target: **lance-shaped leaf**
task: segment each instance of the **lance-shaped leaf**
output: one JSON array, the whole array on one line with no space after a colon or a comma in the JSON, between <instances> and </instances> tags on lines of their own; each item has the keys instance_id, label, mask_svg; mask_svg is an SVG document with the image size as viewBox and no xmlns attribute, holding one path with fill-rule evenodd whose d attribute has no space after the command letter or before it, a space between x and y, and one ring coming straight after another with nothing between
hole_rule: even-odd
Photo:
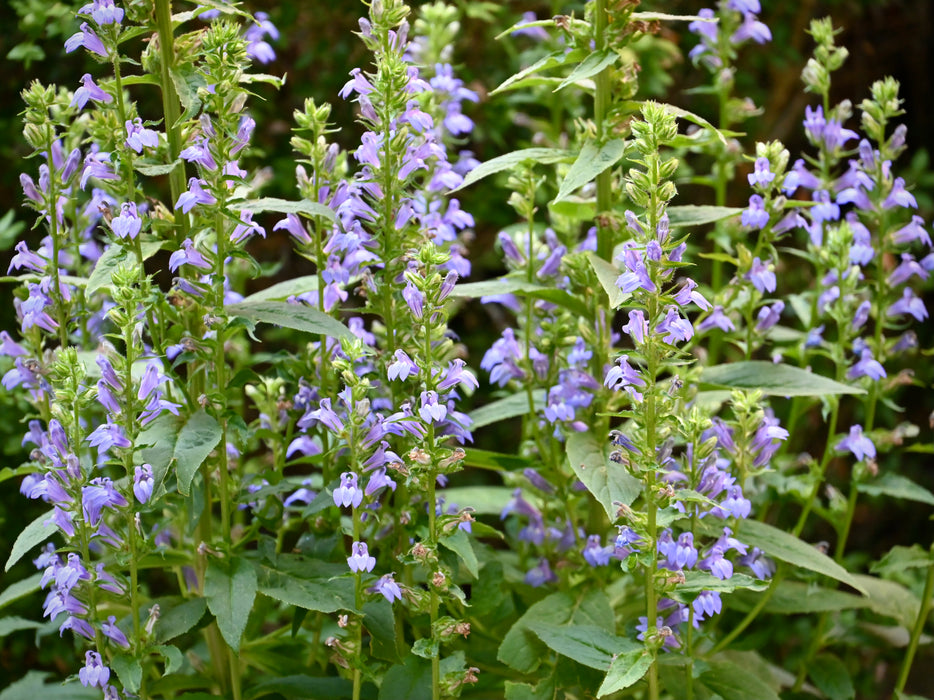
<instances>
[{"instance_id":1,"label":"lance-shaped leaf","mask_svg":"<svg viewBox=\"0 0 934 700\"><path fill-rule=\"evenodd\" d=\"M680 205L670 207L666 210L672 227L687 227L698 226L719 221L740 214L743 210L742 208L706 205Z\"/></svg>"},{"instance_id":2,"label":"lance-shaped leaf","mask_svg":"<svg viewBox=\"0 0 934 700\"><path fill-rule=\"evenodd\" d=\"M598 698L605 696L626 688L638 682L646 673L654 661L654 657L644 649L640 649L621 655L613 661L607 674L597 693Z\"/></svg>"},{"instance_id":3,"label":"lance-shaped leaf","mask_svg":"<svg viewBox=\"0 0 934 700\"><path fill-rule=\"evenodd\" d=\"M615 635L597 626L591 625L558 625L542 622L533 622L529 624L529 629L552 650L589 667L604 671L608 670L615 656L643 649L643 645Z\"/></svg>"},{"instance_id":4,"label":"lance-shaped leaf","mask_svg":"<svg viewBox=\"0 0 934 700\"><path fill-rule=\"evenodd\" d=\"M216 420L201 409L191 416L182 428L178 436L173 453L173 457L176 463L178 487L180 492L186 495L190 493L191 482L198 469L222 438L222 429Z\"/></svg>"},{"instance_id":5,"label":"lance-shaped leaf","mask_svg":"<svg viewBox=\"0 0 934 700\"><path fill-rule=\"evenodd\" d=\"M763 361L745 361L713 366L703 369L701 373L701 382L710 385L750 390L758 390L767 395L784 396L820 396L840 394L859 394L866 393L863 389L838 382L800 368Z\"/></svg>"},{"instance_id":6,"label":"lance-shaped leaf","mask_svg":"<svg viewBox=\"0 0 934 700\"><path fill-rule=\"evenodd\" d=\"M571 467L575 474L604 508L610 521L616 521L617 504L629 505L637 498L641 491L641 483L627 472L623 466L610 461L608 456L602 447L590 433L574 433L568 437L566 444L566 452Z\"/></svg>"},{"instance_id":7,"label":"lance-shaped leaf","mask_svg":"<svg viewBox=\"0 0 934 700\"><path fill-rule=\"evenodd\" d=\"M109 287L112 282L112 275L119 265L126 263L134 264L138 262L134 251L118 243L114 243L106 249L97 261L93 270L87 282L86 293L90 294L105 287ZM160 250L162 243L158 241L142 241L141 246L143 260L149 259Z\"/></svg>"},{"instance_id":8,"label":"lance-shaped leaf","mask_svg":"<svg viewBox=\"0 0 934 700\"><path fill-rule=\"evenodd\" d=\"M541 71L548 70L557 66L569 63L574 63L584 58L585 52L580 49L574 49L570 51L559 50L545 56L526 68L521 70L509 78L490 93L492 95L514 88L516 83Z\"/></svg>"},{"instance_id":9,"label":"lance-shaped leaf","mask_svg":"<svg viewBox=\"0 0 934 700\"><path fill-rule=\"evenodd\" d=\"M347 327L336 319L312 307L284 302L269 301L245 302L224 306L225 310L228 314L242 318L253 323L267 323L296 330L338 338L344 337L350 339L355 337Z\"/></svg>"},{"instance_id":10,"label":"lance-shaped leaf","mask_svg":"<svg viewBox=\"0 0 934 700\"><path fill-rule=\"evenodd\" d=\"M475 430L481 427L519 416L533 415L544 408L546 399L545 389L535 389L532 395L532 406L530 406L529 396L525 393L519 393L494 401L475 410L469 414L472 421L471 429Z\"/></svg>"},{"instance_id":11,"label":"lance-shaped leaf","mask_svg":"<svg viewBox=\"0 0 934 700\"><path fill-rule=\"evenodd\" d=\"M524 162L531 161L538 163L555 163L570 157L570 152L561 149L549 148L529 148L515 151L496 157L481 164L469 172L460 186L450 192L455 192L468 186L488 176L514 167Z\"/></svg>"},{"instance_id":12,"label":"lance-shaped leaf","mask_svg":"<svg viewBox=\"0 0 934 700\"><path fill-rule=\"evenodd\" d=\"M619 56L613 49L603 49L594 52L589 55L579 64L574 69L553 91L556 92L579 81L592 77L615 62Z\"/></svg>"},{"instance_id":13,"label":"lance-shaped leaf","mask_svg":"<svg viewBox=\"0 0 934 700\"><path fill-rule=\"evenodd\" d=\"M210 560L205 575L204 590L208 608L215 617L220 631L226 642L235 652L239 650L240 641L257 591L257 578L254 566L248 561L237 556L226 560Z\"/></svg>"},{"instance_id":14,"label":"lance-shaped leaf","mask_svg":"<svg viewBox=\"0 0 934 700\"><path fill-rule=\"evenodd\" d=\"M27 526L19 535L15 541L4 568L4 571L8 571L27 553L35 547L46 540L57 532L57 527L50 522L46 525L53 513L49 511L39 516Z\"/></svg>"},{"instance_id":15,"label":"lance-shaped leaf","mask_svg":"<svg viewBox=\"0 0 934 700\"><path fill-rule=\"evenodd\" d=\"M587 257L602 287L607 294L609 299L610 307L615 309L624 303L631 295L624 294L620 288L616 285L616 281L619 277L621 273L612 263L606 261L599 257L591 251L587 251Z\"/></svg>"},{"instance_id":16,"label":"lance-shaped leaf","mask_svg":"<svg viewBox=\"0 0 934 700\"><path fill-rule=\"evenodd\" d=\"M331 221L335 220L335 212L328 206L308 200L292 201L276 198L261 198L231 203L231 208L238 210L248 210L255 214L269 211L287 214L303 214L309 217L321 217Z\"/></svg>"},{"instance_id":17,"label":"lance-shaped leaf","mask_svg":"<svg viewBox=\"0 0 934 700\"><path fill-rule=\"evenodd\" d=\"M553 201L559 202L568 197L581 187L590 182L600 174L617 163L622 157L625 150L625 142L621 139L613 139L600 147L589 141L584 144L578 157L573 164L562 182L557 195Z\"/></svg>"}]
</instances>

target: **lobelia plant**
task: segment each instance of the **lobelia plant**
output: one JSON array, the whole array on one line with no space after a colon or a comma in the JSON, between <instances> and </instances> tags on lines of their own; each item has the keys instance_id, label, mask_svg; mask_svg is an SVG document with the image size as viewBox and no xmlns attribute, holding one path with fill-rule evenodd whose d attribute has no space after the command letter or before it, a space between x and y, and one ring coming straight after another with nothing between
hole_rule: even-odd
<instances>
[{"instance_id":1,"label":"lobelia plant","mask_svg":"<svg viewBox=\"0 0 934 700\"><path fill-rule=\"evenodd\" d=\"M902 697L929 618L934 587L934 550L910 536L888 552L852 551L860 495L934 503L934 495L899 471L899 455L928 451L912 413L900 417L905 388L931 382L916 362L927 312L920 290L934 268L930 236L895 162L907 145L896 81L879 80L861 105L858 133L851 103L830 104L830 80L847 58L828 19L810 24L816 48L801 77L816 101L802 124L811 150L794 159L779 141L747 147L733 129L757 110L733 94L738 45L770 40L758 1L729 0L691 17L639 11L636 0L591 0L583 16L525 17L500 35L538 57L490 93L530 111L516 121L540 127L528 146L479 163L466 148L481 98L460 79L454 61L462 10L439 2L423 5L414 20L401 0L370 2L356 32L372 62L352 68L338 97L355 103L360 144L347 152L332 138L331 105L309 99L294 113L297 200L263 197L248 103L254 83L283 84L251 66L272 61L279 33L267 15L215 0L180 10L167 0L127 3L95 0L78 11L79 28L63 48L87 54L95 63L73 91L35 83L25 90L24 135L39 165L20 179L42 241L15 245L17 336L0 333L4 389L28 400L29 461L0 478L22 477L20 492L48 508L17 537L6 570L37 549L36 574L0 594L0 605L42 591L44 623L0 618L3 628L71 633L75 655L64 688L31 671L9 692L105 698L302 697L396 698L679 698ZM507 274L470 284L473 218L453 194L499 172L518 221L497 235ZM688 55L709 72L718 112L714 122L662 100L667 59L678 51L659 31L670 23L700 38ZM248 280L274 276L251 243L265 236L290 244L314 272L249 292ZM500 326L478 359L449 326L467 299L481 299ZM474 434L513 418L521 421L514 446L473 448ZM713 202L687 200L692 183L710 186ZM490 399L468 413L471 394Z\"/></svg>"}]
</instances>

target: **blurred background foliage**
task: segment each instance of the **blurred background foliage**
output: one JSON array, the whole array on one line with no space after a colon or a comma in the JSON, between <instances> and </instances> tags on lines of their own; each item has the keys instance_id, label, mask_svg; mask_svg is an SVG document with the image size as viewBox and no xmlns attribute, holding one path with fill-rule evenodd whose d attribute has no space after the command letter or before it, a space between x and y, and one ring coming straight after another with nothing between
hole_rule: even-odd
<instances>
[{"instance_id":1,"label":"blurred background foliage","mask_svg":"<svg viewBox=\"0 0 934 700\"><path fill-rule=\"evenodd\" d=\"M845 68L834 75L834 100L849 99L858 104L874 81L891 74L901 82L910 151L899 166L913 190L929 223L934 212L934 183L929 154L934 153L934 131L929 125L934 106L930 75L934 69L934 9L932 3L915 0L762 0L762 20L772 29L773 43L748 48L740 55L736 94L748 96L764 114L745 123L747 153L756 140L781 139L794 155L806 149L801 124L805 105L814 99L801 90L800 72L813 45L804 30L811 18L830 15L842 32L836 41L851 51ZM351 105L336 96L352 68L369 62L361 42L353 35L363 6L352 0L248 0L249 11L266 11L282 35L273 45L278 58L261 71L288 76L280 91L259 84L251 109L258 125L247 167L268 169L267 196L294 197L294 162L289 142L293 111L307 98L333 104L332 118L341 129L336 140L346 148L354 149L359 134ZM21 205L20 171L35 171L21 134L19 92L34 79L75 88L84 72L96 74L92 61L81 51L64 58L62 43L78 28L75 13L85 0L4 0L0 5L0 62L0 162L0 264L6 270L13 245L24 234L32 245L42 235L28 230L33 223ZM564 94L552 104L538 102L520 92L489 98L488 93L518 69L530 64L544 50L526 36L496 40L495 36L530 11L543 18L559 14L583 14L583 2L451 0L462 10L462 34L454 52L457 74L480 95L480 103L465 107L477 126L465 145L482 161L533 143L540 124L560 124L574 106ZM714 120L715 99L691 91L708 80L707 74L682 57L695 42L684 23L671 23L639 47L641 95L661 98ZM458 195L478 222L471 248L475 281L503 272L493 245L498 230L513 221L501 180L490 178ZM866 503L858 516L851 548L881 552L899 541L897 533L930 531L929 508L890 501ZM35 648L32 631L19 631L0 640L0 689L25 668L59 670L55 645ZM507 320L494 315L500 311L472 303L463 308L453 325L468 349L475 366ZM0 552L9 551L19 530L42 512L43 506L20 496L15 478L0 486ZM20 443L24 408L0 389L0 467L14 467L24 459ZM312 272L281 235L257 241L256 258L278 268L277 276L286 278ZM644 1L642 9L692 15L708 4L699 0ZM926 423L933 408L930 392L918 386L907 405L914 423ZM512 424L479 432L477 446L493 450L511 442ZM0 287L0 328L16 328L10 284ZM917 464L904 465L906 475L934 489L934 474L920 455ZM32 573L28 561L0 576L0 590ZM3 611L33 619L39 615L32 599ZM685 189L683 203L709 203L711 192ZM749 194L743 177L733 192L731 204L744 205ZM914 368L923 388L932 385L930 362ZM152 100L150 115L159 114L157 95L140 95L142 115L146 116L147 99ZM929 330L920 347L934 346ZM482 390L473 399L478 405L486 399ZM194 4L175 2L177 10ZM272 220L261 222L271 231Z\"/></svg>"}]
</instances>

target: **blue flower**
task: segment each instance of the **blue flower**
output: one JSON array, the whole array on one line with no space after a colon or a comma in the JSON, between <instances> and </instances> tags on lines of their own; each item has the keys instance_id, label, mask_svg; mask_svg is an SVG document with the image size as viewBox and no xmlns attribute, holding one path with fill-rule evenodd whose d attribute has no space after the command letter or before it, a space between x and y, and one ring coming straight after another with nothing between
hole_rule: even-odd
<instances>
[{"instance_id":1,"label":"blue flower","mask_svg":"<svg viewBox=\"0 0 934 700\"><path fill-rule=\"evenodd\" d=\"M358 487L357 482L358 476L353 472L345 472L341 474L341 484L333 491L333 500L335 505L343 507L350 506L355 509L359 507L362 501L364 495L363 490Z\"/></svg>"},{"instance_id":2,"label":"blue flower","mask_svg":"<svg viewBox=\"0 0 934 700\"><path fill-rule=\"evenodd\" d=\"M70 106L76 107L80 110L84 108L89 99L98 102L108 103L113 100L112 96L100 88L94 81L90 74L86 73L81 78L82 85L74 94Z\"/></svg>"},{"instance_id":3,"label":"blue flower","mask_svg":"<svg viewBox=\"0 0 934 700\"><path fill-rule=\"evenodd\" d=\"M394 579L394 572L381 576L370 590L372 592L380 593L391 603L402 598L402 592L399 586Z\"/></svg>"},{"instance_id":4,"label":"blue flower","mask_svg":"<svg viewBox=\"0 0 934 700\"><path fill-rule=\"evenodd\" d=\"M79 678L82 684L86 687L100 686L103 689L110 677L110 669L103 665L101 657L99 653L92 651L86 651L86 665L79 670Z\"/></svg>"},{"instance_id":5,"label":"blue flower","mask_svg":"<svg viewBox=\"0 0 934 700\"><path fill-rule=\"evenodd\" d=\"M354 542L352 545L352 552L351 556L347 558L348 565L352 572L358 573L364 571L371 572L376 563L376 559L369 554L367 544L363 542Z\"/></svg>"},{"instance_id":6,"label":"blue flower","mask_svg":"<svg viewBox=\"0 0 934 700\"><path fill-rule=\"evenodd\" d=\"M852 425L848 436L835 445L835 449L842 451L847 450L853 454L860 461L866 458L874 458L876 455L876 449L872 441L863 434L861 425Z\"/></svg>"},{"instance_id":7,"label":"blue flower","mask_svg":"<svg viewBox=\"0 0 934 700\"><path fill-rule=\"evenodd\" d=\"M764 199L759 195L755 194L750 196L748 208L743 210L741 217L741 221L743 225L758 229L765 227L769 221L769 215L764 206Z\"/></svg>"}]
</instances>

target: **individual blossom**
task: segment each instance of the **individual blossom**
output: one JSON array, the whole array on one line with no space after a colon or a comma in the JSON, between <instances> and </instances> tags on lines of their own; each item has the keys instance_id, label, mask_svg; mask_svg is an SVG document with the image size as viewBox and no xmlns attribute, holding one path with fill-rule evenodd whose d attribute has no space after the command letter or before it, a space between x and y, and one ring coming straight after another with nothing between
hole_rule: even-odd
<instances>
[{"instance_id":1,"label":"individual blossom","mask_svg":"<svg viewBox=\"0 0 934 700\"><path fill-rule=\"evenodd\" d=\"M835 449L842 451L846 450L850 452L860 461L866 458L874 458L876 455L876 449L871 439L864 435L861 425L852 425L848 436L835 445Z\"/></svg>"},{"instance_id":2,"label":"individual blossom","mask_svg":"<svg viewBox=\"0 0 934 700\"><path fill-rule=\"evenodd\" d=\"M582 551L582 554L585 560L590 566L595 567L605 566L609 564L609 560L614 553L615 548L611 546L602 546L602 538L598 535L592 535L587 538L586 544Z\"/></svg>"},{"instance_id":3,"label":"individual blossom","mask_svg":"<svg viewBox=\"0 0 934 700\"><path fill-rule=\"evenodd\" d=\"M784 310L785 305L783 301L778 300L771 306L765 306L760 309L757 315L756 331L761 333L771 328L777 324L780 319L781 315Z\"/></svg>"},{"instance_id":4,"label":"individual blossom","mask_svg":"<svg viewBox=\"0 0 934 700\"><path fill-rule=\"evenodd\" d=\"M82 487L82 506L85 517L89 525L96 526L101 520L104 508L116 508L128 505L126 498L115 488L111 480L106 477L98 477L91 480L90 485Z\"/></svg>"},{"instance_id":5,"label":"individual blossom","mask_svg":"<svg viewBox=\"0 0 934 700\"><path fill-rule=\"evenodd\" d=\"M120 24L124 17L124 10L116 6L113 0L93 0L93 2L83 7L79 10L79 14L90 14L92 18L99 27L108 24Z\"/></svg>"},{"instance_id":6,"label":"individual blossom","mask_svg":"<svg viewBox=\"0 0 934 700\"><path fill-rule=\"evenodd\" d=\"M761 580L770 577L775 570L774 564L764 556L764 553L757 547L753 547L752 551L738 559L737 563L743 566L749 567L757 578Z\"/></svg>"},{"instance_id":7,"label":"individual blossom","mask_svg":"<svg viewBox=\"0 0 934 700\"><path fill-rule=\"evenodd\" d=\"M93 651L86 651L86 665L79 670L79 678L82 684L86 687L91 687L98 686L102 688L106 685L110 677L110 669L103 664L100 654Z\"/></svg>"},{"instance_id":8,"label":"individual blossom","mask_svg":"<svg viewBox=\"0 0 934 700\"><path fill-rule=\"evenodd\" d=\"M401 349L397 349L394 353L394 360L387 366L387 376L390 381L397 380L403 381L410 376L416 376L419 372L419 368L411 359L405 351Z\"/></svg>"},{"instance_id":9,"label":"individual blossom","mask_svg":"<svg viewBox=\"0 0 934 700\"><path fill-rule=\"evenodd\" d=\"M765 157L760 157L756 159L754 166L754 172L747 175L748 183L752 186L760 185L763 186L767 185L774 180L775 174L771 172L769 159Z\"/></svg>"},{"instance_id":10,"label":"individual blossom","mask_svg":"<svg viewBox=\"0 0 934 700\"><path fill-rule=\"evenodd\" d=\"M539 587L558 580L546 558L541 558L538 565L526 572L524 579L525 583L533 587Z\"/></svg>"},{"instance_id":11,"label":"individual blossom","mask_svg":"<svg viewBox=\"0 0 934 700\"><path fill-rule=\"evenodd\" d=\"M750 196L748 208L744 209L741 215L741 221L743 225L758 229L764 228L769 222L769 215L765 208L763 198L759 195L755 194Z\"/></svg>"},{"instance_id":12,"label":"individual blossom","mask_svg":"<svg viewBox=\"0 0 934 700\"><path fill-rule=\"evenodd\" d=\"M153 470L151 464L143 464L135 467L134 472L134 479L133 492L140 504L145 504L150 499L153 491L154 483Z\"/></svg>"},{"instance_id":13,"label":"individual blossom","mask_svg":"<svg viewBox=\"0 0 934 700\"><path fill-rule=\"evenodd\" d=\"M447 409L445 404L439 402L437 392L429 390L421 392L421 405L419 408L419 415L425 423L439 423L444 420L447 414Z\"/></svg>"},{"instance_id":14,"label":"individual blossom","mask_svg":"<svg viewBox=\"0 0 934 700\"><path fill-rule=\"evenodd\" d=\"M689 320L681 316L677 309L672 306L667 309L665 318L657 325L655 331L662 336L662 341L670 345L674 345L678 342L685 342L691 339L694 334L694 329Z\"/></svg>"},{"instance_id":15,"label":"individual blossom","mask_svg":"<svg viewBox=\"0 0 934 700\"><path fill-rule=\"evenodd\" d=\"M860 352L860 359L847 371L847 378L854 379L867 376L874 380L878 380L887 376L886 372L881 363L874 359L872 351L867 348L863 348Z\"/></svg>"},{"instance_id":16,"label":"individual blossom","mask_svg":"<svg viewBox=\"0 0 934 700\"><path fill-rule=\"evenodd\" d=\"M922 299L916 295L910 288L905 288L902 294L902 298L890 305L886 311L886 315L890 317L902 315L912 315L918 322L922 321L928 317L928 313Z\"/></svg>"},{"instance_id":17,"label":"individual blossom","mask_svg":"<svg viewBox=\"0 0 934 700\"><path fill-rule=\"evenodd\" d=\"M737 44L749 39L759 44L763 44L772 40L772 35L769 27L757 19L756 15L750 12L745 13L743 22L730 38L732 44Z\"/></svg>"},{"instance_id":18,"label":"individual blossom","mask_svg":"<svg viewBox=\"0 0 934 700\"><path fill-rule=\"evenodd\" d=\"M124 123L127 134L125 145L133 150L137 153L142 153L144 147L153 148L159 146L159 136L157 132L144 127L141 119L137 117L133 121L128 120Z\"/></svg>"},{"instance_id":19,"label":"individual blossom","mask_svg":"<svg viewBox=\"0 0 934 700\"><path fill-rule=\"evenodd\" d=\"M347 563L352 572L357 573L365 571L370 573L376 564L376 558L371 556L368 551L367 544L363 542L354 542L352 545L352 552L351 556L347 558Z\"/></svg>"},{"instance_id":20,"label":"individual blossom","mask_svg":"<svg viewBox=\"0 0 934 700\"><path fill-rule=\"evenodd\" d=\"M247 55L264 64L275 60L276 56L270 44L265 40L267 36L274 41L279 39L279 31L271 22L267 13L263 12L257 12L254 17L254 23L244 31L244 38L247 43Z\"/></svg>"},{"instance_id":21,"label":"individual blossom","mask_svg":"<svg viewBox=\"0 0 934 700\"><path fill-rule=\"evenodd\" d=\"M697 324L697 331L701 333L705 332L715 327L725 332L729 332L735 330L735 325L726 315L723 307L718 305L714 307L712 312L705 318Z\"/></svg>"},{"instance_id":22,"label":"individual blossom","mask_svg":"<svg viewBox=\"0 0 934 700\"><path fill-rule=\"evenodd\" d=\"M87 22L83 22L80 26L79 31L67 39L64 45L66 53L70 53L83 46L88 50L104 58L108 58L108 53L99 37L90 27Z\"/></svg>"},{"instance_id":23,"label":"individual blossom","mask_svg":"<svg viewBox=\"0 0 934 700\"><path fill-rule=\"evenodd\" d=\"M399 586L394 579L394 573L388 573L379 578L370 591L381 594L391 603L402 598L402 592Z\"/></svg>"},{"instance_id":24,"label":"individual blossom","mask_svg":"<svg viewBox=\"0 0 934 700\"><path fill-rule=\"evenodd\" d=\"M117 645L125 649L130 648L130 643L126 636L116 623L116 617L111 614L106 622L102 623L102 630L105 636Z\"/></svg>"},{"instance_id":25,"label":"individual blossom","mask_svg":"<svg viewBox=\"0 0 934 700\"><path fill-rule=\"evenodd\" d=\"M188 213L197 205L211 205L216 204L217 200L213 195L204 190L202 186L208 184L203 180L193 177L189 179L189 189L180 195L178 200L175 205L175 209L181 209L183 213Z\"/></svg>"},{"instance_id":26,"label":"individual blossom","mask_svg":"<svg viewBox=\"0 0 934 700\"><path fill-rule=\"evenodd\" d=\"M169 261L169 268L174 273L181 265L185 264L205 270L210 270L213 266L195 247L193 242L190 238L186 238L182 244L182 248L171 254Z\"/></svg>"},{"instance_id":27,"label":"individual blossom","mask_svg":"<svg viewBox=\"0 0 934 700\"><path fill-rule=\"evenodd\" d=\"M119 215L112 218L110 223L113 233L118 237L122 239L134 239L139 235L142 225L142 220L138 213L136 204L132 202L124 202L121 206Z\"/></svg>"},{"instance_id":28,"label":"individual blossom","mask_svg":"<svg viewBox=\"0 0 934 700\"><path fill-rule=\"evenodd\" d=\"M89 73L85 73L81 79L82 87L75 91L70 106L82 110L90 99L96 102L108 103L112 101L113 97L98 86Z\"/></svg>"},{"instance_id":29,"label":"individual blossom","mask_svg":"<svg viewBox=\"0 0 934 700\"><path fill-rule=\"evenodd\" d=\"M343 507L351 506L353 508L358 508L362 501L364 494L363 490L357 485L358 478L356 473L352 472L345 472L341 474L341 484L333 491L333 498L335 505Z\"/></svg>"},{"instance_id":30,"label":"individual blossom","mask_svg":"<svg viewBox=\"0 0 934 700\"><path fill-rule=\"evenodd\" d=\"M750 280L756 289L761 293L771 293L775 291L776 287L776 277L771 265L767 262L762 262L759 257L755 257L749 272L745 275L746 279Z\"/></svg>"},{"instance_id":31,"label":"individual blossom","mask_svg":"<svg viewBox=\"0 0 934 700\"><path fill-rule=\"evenodd\" d=\"M266 235L265 229L259 224L252 220L253 212L246 210L242 210L240 216L240 222L235 228L230 237L231 242L235 243L239 243L255 233L265 239Z\"/></svg>"}]
</instances>

